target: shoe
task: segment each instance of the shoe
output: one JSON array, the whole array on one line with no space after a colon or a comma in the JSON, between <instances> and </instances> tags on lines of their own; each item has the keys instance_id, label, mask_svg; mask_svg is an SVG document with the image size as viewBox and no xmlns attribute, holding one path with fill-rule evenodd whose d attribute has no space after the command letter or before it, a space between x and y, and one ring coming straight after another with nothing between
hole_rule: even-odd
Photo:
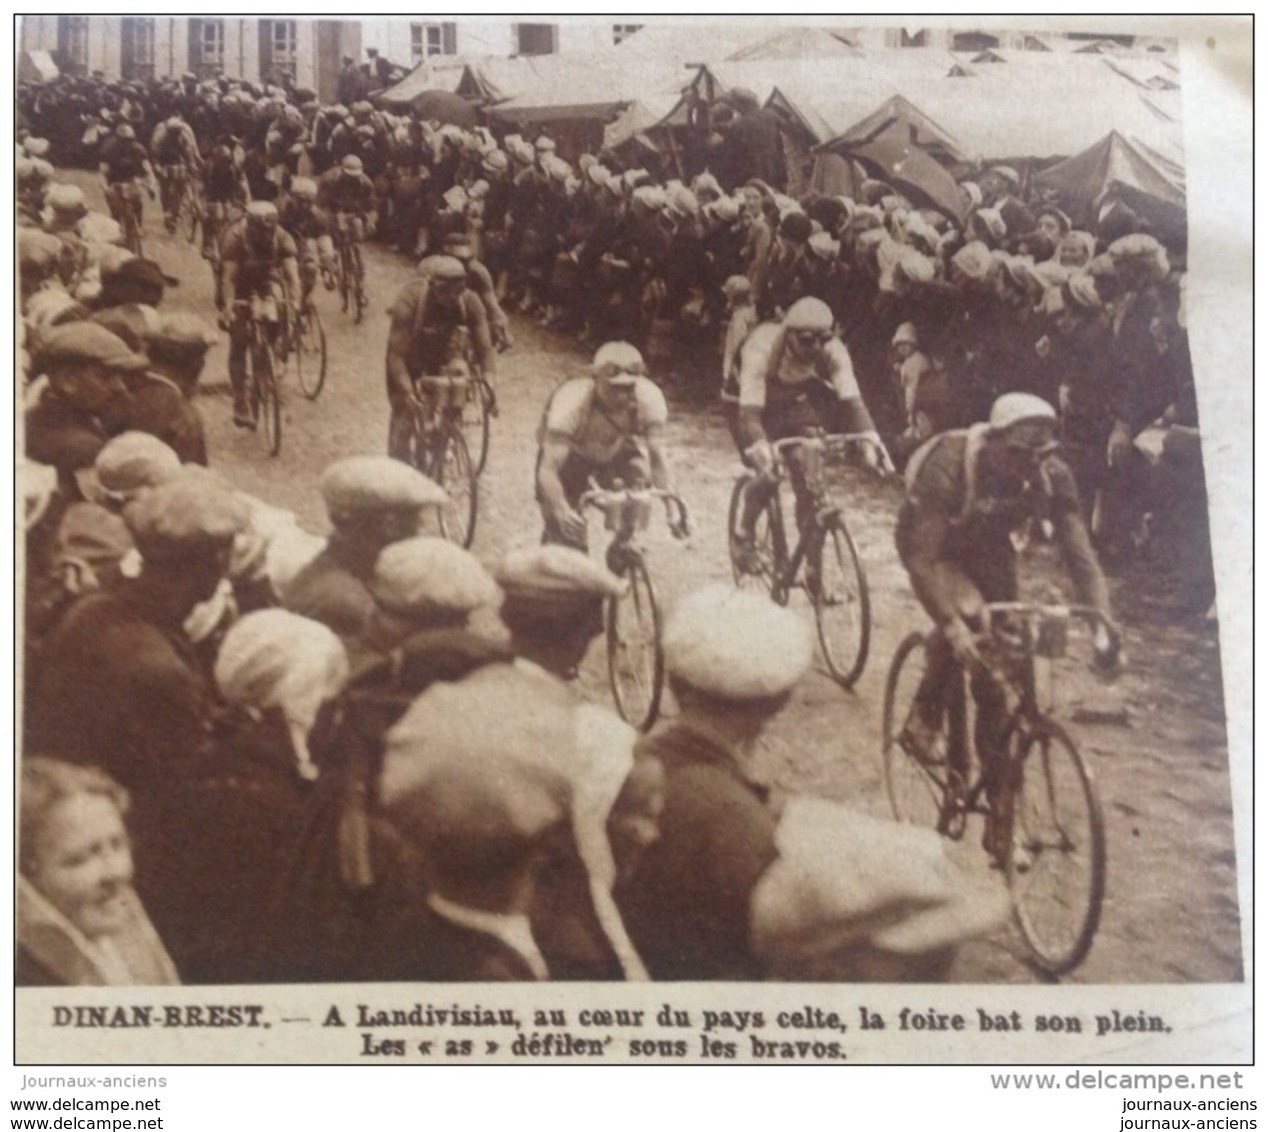
<instances>
[{"instance_id":1,"label":"shoe","mask_svg":"<svg viewBox=\"0 0 1268 1132\"><path fill-rule=\"evenodd\" d=\"M762 563L754 535L736 535L735 540L734 558L737 569L742 573L749 575L760 575L762 571Z\"/></svg>"},{"instance_id":2,"label":"shoe","mask_svg":"<svg viewBox=\"0 0 1268 1132\"><path fill-rule=\"evenodd\" d=\"M944 765L945 760L939 749L939 742L941 738L941 729L925 720L918 711L912 711L896 741L906 754L922 766L931 767Z\"/></svg>"},{"instance_id":3,"label":"shoe","mask_svg":"<svg viewBox=\"0 0 1268 1132\"><path fill-rule=\"evenodd\" d=\"M328 292L333 292L337 285L337 280L333 274L329 270L321 272L323 285Z\"/></svg>"},{"instance_id":4,"label":"shoe","mask_svg":"<svg viewBox=\"0 0 1268 1132\"><path fill-rule=\"evenodd\" d=\"M235 399L233 410L233 422L236 427L252 429L256 428L256 423L252 415L247 400L243 399Z\"/></svg>"}]
</instances>

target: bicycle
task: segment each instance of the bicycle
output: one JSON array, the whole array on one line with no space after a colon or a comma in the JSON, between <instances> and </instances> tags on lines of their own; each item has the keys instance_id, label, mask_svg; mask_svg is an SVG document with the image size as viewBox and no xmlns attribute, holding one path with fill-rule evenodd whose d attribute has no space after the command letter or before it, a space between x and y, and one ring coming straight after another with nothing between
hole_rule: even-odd
<instances>
[{"instance_id":1,"label":"bicycle","mask_svg":"<svg viewBox=\"0 0 1268 1132\"><path fill-rule=\"evenodd\" d=\"M459 327L451 344L454 353L461 356L466 363L472 382L469 399L463 408L462 423L477 475L482 474L487 464L491 427L491 418L497 415L496 396L491 384L481 371L473 349L469 330L465 327Z\"/></svg>"},{"instance_id":2,"label":"bicycle","mask_svg":"<svg viewBox=\"0 0 1268 1132\"><path fill-rule=\"evenodd\" d=\"M791 590L799 586L805 589L813 605L819 642L831 676L845 689L852 687L863 671L869 652L871 623L869 590L865 570L841 507L830 499L822 476L808 477L818 481L807 485L814 495L813 524L801 534L790 554L778 484L787 474L782 454L792 449L817 455L843 451L854 443L879 447L870 433L785 438L771 443L781 459L773 475L777 486L758 512L750 541L742 520L750 488L767 478L754 471L743 472L734 485L728 512L728 548L735 582L738 588L760 588L779 604L787 604ZM803 562L807 567L805 581L800 580Z\"/></svg>"},{"instance_id":3,"label":"bicycle","mask_svg":"<svg viewBox=\"0 0 1268 1132\"><path fill-rule=\"evenodd\" d=\"M107 185L106 190L107 203L113 217L120 225L123 231L123 246L134 255L139 257L143 255L141 235L143 223L143 204L142 191L137 179L125 182L114 182Z\"/></svg>"},{"instance_id":4,"label":"bicycle","mask_svg":"<svg viewBox=\"0 0 1268 1132\"><path fill-rule=\"evenodd\" d=\"M1051 663L1065 655L1071 620L1112 631L1100 612L1089 607L1010 602L984 605L980 643L986 664L980 676L993 681L1006 700L1005 765L987 769L973 753L968 672L960 664L948 685L936 739L926 750L914 750L904 736L926 665L927 636L916 631L900 642L886 681L883 715L883 753L886 788L896 819L932 828L952 841L964 838L969 816L983 816L987 823L987 850L1007 878L1016 921L1035 961L1052 976L1070 972L1085 959L1099 926L1107 873L1104 821L1093 778L1074 741L1040 702L1039 660Z\"/></svg>"},{"instance_id":5,"label":"bicycle","mask_svg":"<svg viewBox=\"0 0 1268 1132\"><path fill-rule=\"evenodd\" d=\"M176 230L183 233L191 244L197 245L199 232L205 222L200 184L196 172L189 170L179 202Z\"/></svg>"},{"instance_id":6,"label":"bicycle","mask_svg":"<svg viewBox=\"0 0 1268 1132\"><path fill-rule=\"evenodd\" d=\"M279 310L279 296L272 293L265 295L254 295L248 300L234 300L234 309L246 311L249 337L248 356L251 372L248 387L248 396L253 430L263 421L265 441L271 457L279 456L282 440L282 401L278 368L279 359L283 364L288 351L287 342L288 336L285 309Z\"/></svg>"},{"instance_id":7,"label":"bicycle","mask_svg":"<svg viewBox=\"0 0 1268 1132\"><path fill-rule=\"evenodd\" d=\"M341 309L346 313L351 312L354 322L361 323L368 302L364 290L364 268L360 244L350 230L351 226L347 218L341 216L336 227L336 233L339 269L338 286L341 299Z\"/></svg>"},{"instance_id":8,"label":"bicycle","mask_svg":"<svg viewBox=\"0 0 1268 1132\"><path fill-rule=\"evenodd\" d=\"M648 730L658 717L664 682L664 663L660 609L643 550L637 535L649 526L653 499L667 500L677 512L677 520L669 519L671 531L683 538L690 532L690 516L683 500L672 492L650 487L625 488L618 480L607 490L591 478L590 487L579 499L578 511L591 507L604 513L606 529L615 533L605 555L608 569L627 583L623 593L606 599L604 622L609 680L617 710L623 719L642 732Z\"/></svg>"},{"instance_id":9,"label":"bicycle","mask_svg":"<svg viewBox=\"0 0 1268 1132\"><path fill-rule=\"evenodd\" d=\"M438 375L416 378L414 384L428 410L415 408L411 455L414 466L441 486L450 499L438 512L442 536L467 549L473 543L478 513L478 480L462 429L462 413L471 391L471 379L465 376Z\"/></svg>"},{"instance_id":10,"label":"bicycle","mask_svg":"<svg viewBox=\"0 0 1268 1132\"><path fill-rule=\"evenodd\" d=\"M309 296L297 313L293 328L292 345L299 386L304 396L310 400L316 400L324 388L328 363L326 338L317 308Z\"/></svg>"}]
</instances>

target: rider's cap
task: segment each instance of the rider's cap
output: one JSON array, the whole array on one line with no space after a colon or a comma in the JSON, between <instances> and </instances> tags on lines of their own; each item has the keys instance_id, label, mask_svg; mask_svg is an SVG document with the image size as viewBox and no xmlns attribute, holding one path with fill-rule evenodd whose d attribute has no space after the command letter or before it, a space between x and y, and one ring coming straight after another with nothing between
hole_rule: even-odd
<instances>
[{"instance_id":1,"label":"rider's cap","mask_svg":"<svg viewBox=\"0 0 1268 1132\"><path fill-rule=\"evenodd\" d=\"M277 220L278 212L274 203L267 201L254 201L249 204L246 210L248 218L258 221Z\"/></svg>"},{"instance_id":2,"label":"rider's cap","mask_svg":"<svg viewBox=\"0 0 1268 1132\"><path fill-rule=\"evenodd\" d=\"M351 174L358 174L363 172L363 163L360 157L354 154L348 154L342 159L341 166L343 172Z\"/></svg>"},{"instance_id":3,"label":"rider's cap","mask_svg":"<svg viewBox=\"0 0 1268 1132\"><path fill-rule=\"evenodd\" d=\"M420 535L391 544L380 553L369 588L377 604L389 613L412 620L440 614L469 612L480 607L499 605L501 597L500 589L477 558L448 539Z\"/></svg>"},{"instance_id":4,"label":"rider's cap","mask_svg":"<svg viewBox=\"0 0 1268 1132\"><path fill-rule=\"evenodd\" d=\"M186 468L172 478L144 492L125 508L124 517L145 563L179 562L197 558L229 545L247 525L249 514L244 504L205 468Z\"/></svg>"},{"instance_id":5,"label":"rider's cap","mask_svg":"<svg viewBox=\"0 0 1268 1132\"><path fill-rule=\"evenodd\" d=\"M318 186L313 179L305 177L298 177L293 180L291 187L292 194L296 197L309 200L317 198Z\"/></svg>"},{"instance_id":6,"label":"rider's cap","mask_svg":"<svg viewBox=\"0 0 1268 1132\"><path fill-rule=\"evenodd\" d=\"M1038 396L1023 392L1009 392L997 398L992 407L989 419L989 427L992 433L1003 434L1009 446L1032 448L1044 448L1053 446L1053 430L1058 422L1056 412L1048 402Z\"/></svg>"},{"instance_id":7,"label":"rider's cap","mask_svg":"<svg viewBox=\"0 0 1268 1132\"><path fill-rule=\"evenodd\" d=\"M712 583L683 600L670 618L663 638L666 669L677 680L715 698L732 701L754 701L782 696L792 689L809 667L812 648L808 628L798 614L751 593Z\"/></svg>"},{"instance_id":8,"label":"rider's cap","mask_svg":"<svg viewBox=\"0 0 1268 1132\"><path fill-rule=\"evenodd\" d=\"M326 467L320 479L319 489L331 520L336 522L359 515L388 510L418 510L428 506L440 506L449 501L446 493L433 481L405 463L385 456L349 456Z\"/></svg>"},{"instance_id":9,"label":"rider's cap","mask_svg":"<svg viewBox=\"0 0 1268 1132\"><path fill-rule=\"evenodd\" d=\"M805 330L827 332L832 331L834 320L831 310L827 304L818 298L805 297L796 301L789 309L784 321L785 327L790 330Z\"/></svg>"},{"instance_id":10,"label":"rider's cap","mask_svg":"<svg viewBox=\"0 0 1268 1132\"><path fill-rule=\"evenodd\" d=\"M616 341L606 343L599 347L595 354L591 368L592 372L606 377L611 385L634 385L638 377L647 375L646 363L637 348L626 342Z\"/></svg>"},{"instance_id":11,"label":"rider's cap","mask_svg":"<svg viewBox=\"0 0 1268 1132\"><path fill-rule=\"evenodd\" d=\"M432 279L443 282L465 282L467 278L467 270L465 265L458 259L451 255L429 257L428 274Z\"/></svg>"}]
</instances>

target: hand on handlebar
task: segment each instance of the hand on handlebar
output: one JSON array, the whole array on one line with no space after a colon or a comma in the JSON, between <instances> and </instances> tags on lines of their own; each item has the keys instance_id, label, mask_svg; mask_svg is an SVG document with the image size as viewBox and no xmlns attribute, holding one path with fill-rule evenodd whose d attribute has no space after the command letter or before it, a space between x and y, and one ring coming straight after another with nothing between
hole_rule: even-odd
<instances>
[{"instance_id":1,"label":"hand on handlebar","mask_svg":"<svg viewBox=\"0 0 1268 1132\"><path fill-rule=\"evenodd\" d=\"M587 526L584 517L570 507L567 507L556 514L555 518L561 532L567 539L579 543L584 543L587 535Z\"/></svg>"},{"instance_id":2,"label":"hand on handlebar","mask_svg":"<svg viewBox=\"0 0 1268 1132\"><path fill-rule=\"evenodd\" d=\"M956 618L944 627L943 634L951 648L957 662L965 668L980 667L983 663L973 632L962 619Z\"/></svg>"}]
</instances>

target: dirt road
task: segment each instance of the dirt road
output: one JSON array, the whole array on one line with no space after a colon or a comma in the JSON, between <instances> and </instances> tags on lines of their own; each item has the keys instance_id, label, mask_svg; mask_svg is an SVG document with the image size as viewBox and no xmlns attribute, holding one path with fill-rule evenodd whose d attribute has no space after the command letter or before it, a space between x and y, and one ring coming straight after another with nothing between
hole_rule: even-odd
<instances>
[{"instance_id":1,"label":"dirt road","mask_svg":"<svg viewBox=\"0 0 1268 1132\"><path fill-rule=\"evenodd\" d=\"M1058 693L1064 716L1092 767L1106 814L1109 862L1108 887L1101 929L1087 961L1069 980L1088 983L1238 982L1242 969L1230 792L1217 638L1215 627L1165 618L1159 610L1165 588L1154 567L1139 563L1114 581L1116 608L1125 621L1131 668L1113 687L1100 684L1080 665L1063 668ZM284 411L284 442L280 457L268 459L261 438L231 426L223 344L210 355L201 400L214 465L238 486L297 512L305 526L321 533L327 528L315 484L322 467L338 455L385 450L387 415L383 373L387 305L413 266L373 247L367 251L371 305L364 323L354 327L331 294L317 296L330 347L330 377L320 401L310 404L292 387ZM893 550L892 527L899 491L892 485L856 480L851 489L849 518L868 571L875 615L871 659L855 690L845 694L820 669L812 672L764 745L765 773L773 784L841 799L875 815L888 815L878 743L885 668L904 634L926 624ZM587 360L572 340L519 321L515 349L502 357L498 385L500 406L482 491L475 551L488 559L514 544L536 543L540 528L532 490L535 427L551 387ZM676 544L663 529L650 534L652 570L666 606L705 580L729 580L724 536L726 507L737 464L724 426L711 410L674 405L669 436L677 485L693 509L696 530L689 545ZM166 302L212 318L210 271L191 245L162 235L149 205L147 251L182 281ZM964 982L1038 982L1015 931L964 950L955 977ZM583 694L605 703L608 697L597 648L592 649L580 681ZM973 827L958 851L975 865L982 857ZM790 605L808 619L812 614L803 593L794 593ZM1112 722L1073 722L1076 708L1083 716Z\"/></svg>"}]
</instances>

